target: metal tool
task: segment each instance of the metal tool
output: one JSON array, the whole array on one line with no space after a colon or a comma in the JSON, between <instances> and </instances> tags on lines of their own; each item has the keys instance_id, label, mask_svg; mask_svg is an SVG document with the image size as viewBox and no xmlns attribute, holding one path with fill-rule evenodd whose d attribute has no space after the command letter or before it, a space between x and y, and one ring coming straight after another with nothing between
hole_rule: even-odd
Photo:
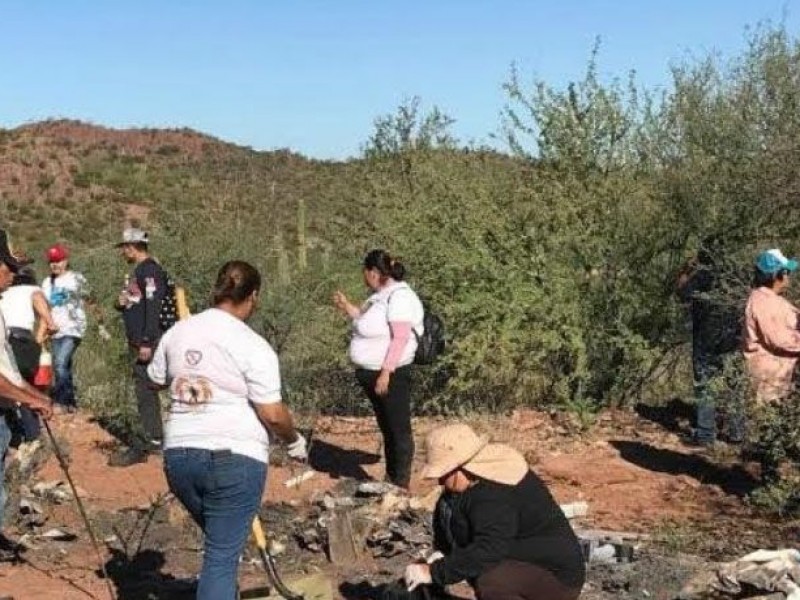
<instances>
[{"instance_id":1,"label":"metal tool","mask_svg":"<svg viewBox=\"0 0 800 600\"><path fill-rule=\"evenodd\" d=\"M100 570L106 583L110 600L116 600L116 596L105 566L105 560L102 554L95 534L76 487L69 471L69 466L60 446L57 442L49 424L46 419L42 419L50 441L52 445L59 464L67 480L90 539L98 558Z\"/></svg>"},{"instance_id":2,"label":"metal tool","mask_svg":"<svg viewBox=\"0 0 800 600\"><path fill-rule=\"evenodd\" d=\"M253 518L252 527L252 533L259 551L262 562L272 587L286 600L303 600L305 596L293 592L284 584L277 571L274 558L270 552L267 538L258 515Z\"/></svg>"}]
</instances>

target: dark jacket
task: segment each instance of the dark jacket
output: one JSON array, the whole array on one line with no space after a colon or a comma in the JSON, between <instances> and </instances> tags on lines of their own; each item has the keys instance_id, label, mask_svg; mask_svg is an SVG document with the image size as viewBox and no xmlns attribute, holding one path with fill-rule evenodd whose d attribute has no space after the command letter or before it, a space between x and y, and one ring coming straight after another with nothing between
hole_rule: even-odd
<instances>
[{"instance_id":1,"label":"dark jacket","mask_svg":"<svg viewBox=\"0 0 800 600\"><path fill-rule=\"evenodd\" d=\"M579 588L584 584L585 568L582 553L577 539L567 519L541 479L531 470L519 484L512 486L481 480L461 494L443 494L437 505L434 516L434 545L446 556L431 566L432 579L437 584L446 585L465 580L472 581L505 559L532 563L551 571L566 587Z\"/></svg>"},{"instance_id":2,"label":"dark jacket","mask_svg":"<svg viewBox=\"0 0 800 600\"><path fill-rule=\"evenodd\" d=\"M167 275L158 262L151 258L147 258L135 267L127 288L129 300L127 307L121 308L128 341L135 346L144 346L155 347L163 333L160 323L160 315L162 303L167 291Z\"/></svg>"}]
</instances>

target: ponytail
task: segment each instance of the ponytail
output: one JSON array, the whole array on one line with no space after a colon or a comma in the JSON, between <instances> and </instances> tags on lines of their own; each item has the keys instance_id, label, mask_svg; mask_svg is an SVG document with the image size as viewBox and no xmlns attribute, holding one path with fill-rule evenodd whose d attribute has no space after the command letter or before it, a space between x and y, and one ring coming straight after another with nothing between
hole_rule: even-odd
<instances>
[{"instance_id":1,"label":"ponytail","mask_svg":"<svg viewBox=\"0 0 800 600\"><path fill-rule=\"evenodd\" d=\"M399 258L393 257L387 252L381 249L376 249L369 252L364 259L363 265L365 269L375 269L381 274L382 278L391 278L397 281L403 281L406 271L404 266Z\"/></svg>"},{"instance_id":2,"label":"ponytail","mask_svg":"<svg viewBox=\"0 0 800 600\"><path fill-rule=\"evenodd\" d=\"M234 260L224 264L218 273L217 279L212 289L211 305L216 306L228 301L234 304L241 304L255 292L261 291L261 276L257 269L245 261Z\"/></svg>"}]
</instances>

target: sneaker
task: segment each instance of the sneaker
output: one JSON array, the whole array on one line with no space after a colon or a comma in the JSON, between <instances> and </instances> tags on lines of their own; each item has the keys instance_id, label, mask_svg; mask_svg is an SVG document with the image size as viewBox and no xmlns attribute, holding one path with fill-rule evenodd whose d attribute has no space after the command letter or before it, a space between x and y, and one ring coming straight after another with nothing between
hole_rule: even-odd
<instances>
[{"instance_id":1,"label":"sneaker","mask_svg":"<svg viewBox=\"0 0 800 600\"><path fill-rule=\"evenodd\" d=\"M113 452L108 461L108 466L113 467L127 467L139 463L143 463L147 462L148 453L144 450L137 448L130 447L119 449Z\"/></svg>"}]
</instances>

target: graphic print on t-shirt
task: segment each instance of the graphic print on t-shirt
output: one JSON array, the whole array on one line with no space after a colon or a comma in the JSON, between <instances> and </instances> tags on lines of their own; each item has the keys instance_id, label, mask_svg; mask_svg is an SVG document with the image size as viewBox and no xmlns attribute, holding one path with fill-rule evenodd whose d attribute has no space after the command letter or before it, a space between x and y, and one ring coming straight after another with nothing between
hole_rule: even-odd
<instances>
[{"instance_id":1,"label":"graphic print on t-shirt","mask_svg":"<svg viewBox=\"0 0 800 600\"><path fill-rule=\"evenodd\" d=\"M211 384L205 377L199 376L186 376L176 378L172 385L172 398L173 406L170 407L170 411L179 410L196 410L207 404L212 398L212 394ZM175 406L177 404L182 406Z\"/></svg>"},{"instance_id":2,"label":"graphic print on t-shirt","mask_svg":"<svg viewBox=\"0 0 800 600\"><path fill-rule=\"evenodd\" d=\"M52 287L49 298L50 305L53 307L59 307L64 306L68 303L69 295L68 290L62 287Z\"/></svg>"}]
</instances>

